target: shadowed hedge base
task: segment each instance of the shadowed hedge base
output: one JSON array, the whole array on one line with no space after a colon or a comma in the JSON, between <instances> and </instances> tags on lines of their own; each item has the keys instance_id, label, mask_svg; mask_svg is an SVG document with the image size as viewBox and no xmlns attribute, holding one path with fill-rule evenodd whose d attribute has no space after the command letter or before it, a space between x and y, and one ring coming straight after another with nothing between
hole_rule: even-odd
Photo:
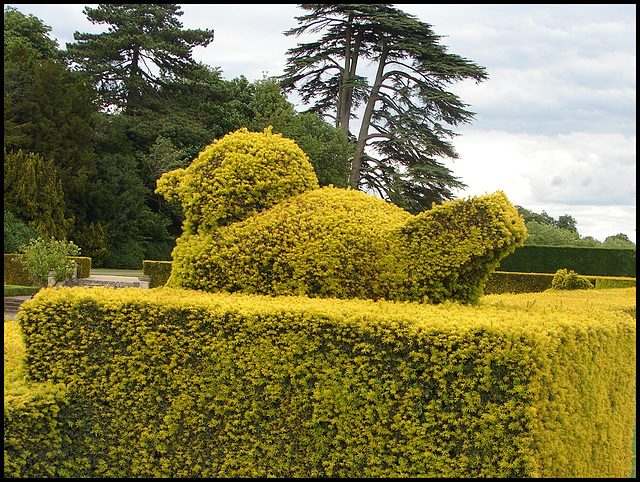
<instances>
[{"instance_id":1,"label":"shadowed hedge base","mask_svg":"<svg viewBox=\"0 0 640 482\"><path fill-rule=\"evenodd\" d=\"M167 173L158 181L158 192L183 204L186 218L183 231L173 252L173 267L167 286L215 292L223 291L273 295L305 295L313 297L360 298L440 303L446 300L475 303L482 294L482 286L501 259L523 244L526 233L524 222L503 192L446 202L416 216L382 200L358 191L328 187L318 189L310 163L293 142L272 134L267 128L264 133L235 132L209 146L188 168Z\"/></svg>"},{"instance_id":2,"label":"shadowed hedge base","mask_svg":"<svg viewBox=\"0 0 640 482\"><path fill-rule=\"evenodd\" d=\"M617 477L627 477L631 463L631 433L635 412L635 320L620 309L635 306L635 288L493 296L492 301L471 307L447 302L439 305L195 292L190 290L128 288L117 290L100 287L45 289L24 304L21 321L26 343L27 387L17 379L5 397L5 477Z\"/></svg>"}]
</instances>

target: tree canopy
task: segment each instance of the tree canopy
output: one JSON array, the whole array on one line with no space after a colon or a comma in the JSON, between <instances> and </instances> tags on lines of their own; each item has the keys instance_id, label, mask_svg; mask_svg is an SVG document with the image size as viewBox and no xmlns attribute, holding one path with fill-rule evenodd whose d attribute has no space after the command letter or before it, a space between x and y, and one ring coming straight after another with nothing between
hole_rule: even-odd
<instances>
[{"instance_id":1,"label":"tree canopy","mask_svg":"<svg viewBox=\"0 0 640 482\"><path fill-rule=\"evenodd\" d=\"M190 78L197 64L192 58L192 49L197 46L207 46L213 39L213 30L184 30L178 18L183 13L177 4L100 4L97 8L85 7L84 12L91 22L110 25L108 32L97 34L75 32L74 37L76 43L67 44L67 56L83 70L91 74L95 85L102 98L102 104L135 111L144 95L156 91L168 81Z\"/></svg>"},{"instance_id":2,"label":"tree canopy","mask_svg":"<svg viewBox=\"0 0 640 482\"><path fill-rule=\"evenodd\" d=\"M469 79L479 82L488 78L484 68L460 56L448 53L431 26L404 12L389 5L307 4L300 6L311 13L296 18L301 25L284 33L288 35L321 32L325 33L317 41L301 44L288 51L288 64L281 81L286 91L297 90L304 103L311 104L310 110L334 119L336 125L355 139L356 147L350 170L349 183L356 188L374 191L382 197L414 213L431 208L432 203L454 198L452 189L465 187L442 162L441 158L456 158L457 154L448 139L455 135L449 127L472 121L474 115L457 96L446 90L453 82ZM371 86L357 68L363 63L374 63L376 70ZM349 130L356 108L364 106L358 133L354 135Z\"/></svg>"},{"instance_id":3,"label":"tree canopy","mask_svg":"<svg viewBox=\"0 0 640 482\"><path fill-rule=\"evenodd\" d=\"M365 140L358 186L412 212L431 208L431 202L448 197L459 182L442 159L456 155L448 141L454 134L448 128L473 117L461 100L447 92L447 85L464 78L482 81L485 71L471 62L447 53L429 27L390 5L304 5L308 14L300 18L299 32L320 32L318 40L291 50L286 79L265 78L251 83L245 76L225 80L221 67L196 62L191 55L194 46L210 44L213 31L182 29L180 8L173 4L102 4L83 10L92 22L109 27L101 34L78 34L65 52L51 36L51 28L33 15L25 15L14 7L4 7L4 89L5 225L12 235L5 239L5 250L38 234L73 241L96 267L140 269L143 259L169 260L185 219L184 209L154 192L163 173L188 166L208 145L241 128L260 133L267 127L296 142L308 157L321 186L347 187L357 159L357 140ZM549 237L557 234L595 246L635 245L618 234L604 243L569 232L576 220L567 215L556 220L545 214L534 214ZM360 138L354 112L372 108L367 135ZM285 94L296 89L310 104L308 112L297 112ZM372 62L381 82L369 81L362 68Z\"/></svg>"}]
</instances>

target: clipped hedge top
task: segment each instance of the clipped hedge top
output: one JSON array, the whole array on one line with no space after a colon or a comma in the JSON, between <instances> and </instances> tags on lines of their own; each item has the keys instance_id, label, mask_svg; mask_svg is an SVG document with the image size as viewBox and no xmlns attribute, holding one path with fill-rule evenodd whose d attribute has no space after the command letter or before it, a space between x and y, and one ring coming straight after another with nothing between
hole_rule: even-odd
<instances>
[{"instance_id":1,"label":"clipped hedge top","mask_svg":"<svg viewBox=\"0 0 640 482\"><path fill-rule=\"evenodd\" d=\"M260 294L313 294L317 296L341 298L345 297L376 298L385 297L394 284L388 277L400 276L395 259L399 252L397 232L412 215L398 207L359 191L329 187L325 187L300 194L247 219L221 228L212 236L192 236L179 238L174 254L174 266L169 286L213 291L242 291ZM387 277L380 280L380 273Z\"/></svg>"},{"instance_id":2,"label":"clipped hedge top","mask_svg":"<svg viewBox=\"0 0 640 482\"><path fill-rule=\"evenodd\" d=\"M237 223L222 227L210 234L182 234L173 252L174 264L167 286L208 291L242 291L250 293L274 295L304 295L337 298L358 298L421 301L435 303L452 300L474 303L479 299L484 281L502 258L523 242L526 232L525 224L503 192L446 202L416 216L382 200L359 191L328 186L299 194Z\"/></svg>"},{"instance_id":3,"label":"clipped hedge top","mask_svg":"<svg viewBox=\"0 0 640 482\"><path fill-rule=\"evenodd\" d=\"M142 305L169 307L174 310L204 310L219 313L240 313L251 319L267 316L275 312L298 313L306 316L359 325L365 330L379 327L385 330L400 330L409 335L418 335L422 330L449 333L453 336L469 331L498 331L517 336L530 335L543 341L549 339L548 334L566 326L589 328L600 327L610 330L621 329L625 326L635 331L635 320L627 313L636 308L635 288L628 288L592 291L569 291L486 296L481 304L472 306L449 302L438 305L428 305L410 302L309 298L305 296L282 296L272 297L239 293L208 293L170 288L142 290L135 288L112 289L104 287L74 288L44 289L23 304L23 309L40 309L43 305L55 309L58 303L98 303L105 308L120 309L127 303L142 309ZM199 323L206 323L206 316L194 318Z\"/></svg>"}]
</instances>

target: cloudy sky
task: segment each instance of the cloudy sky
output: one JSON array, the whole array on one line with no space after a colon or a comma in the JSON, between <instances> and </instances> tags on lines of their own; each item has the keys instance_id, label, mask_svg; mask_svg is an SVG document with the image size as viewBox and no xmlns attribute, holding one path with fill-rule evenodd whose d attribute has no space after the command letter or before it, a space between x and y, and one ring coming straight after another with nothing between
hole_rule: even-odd
<instances>
[{"instance_id":1,"label":"cloudy sky","mask_svg":"<svg viewBox=\"0 0 640 482\"><path fill-rule=\"evenodd\" d=\"M431 25L449 51L469 59L486 68L490 79L482 83L466 82L450 86L477 116L473 124L454 129L460 134L453 142L461 158L446 163L468 187L457 194L462 197L503 190L512 202L535 212L545 211L554 218L566 214L575 217L580 235L603 240L608 236L623 233L636 242L636 6L632 4L594 5L455 5L396 4L398 8ZM304 12L294 4L180 4L185 14L180 18L186 28L207 28L215 30L215 40L207 47L194 49L195 59L220 69L227 80L243 75L251 81L281 74L286 65L286 50L308 39L283 36L284 31L297 25L295 18ZM106 26L91 24L82 12L85 4L10 4L25 14L34 14L52 28L51 36L63 47L73 40L73 32L102 32Z\"/></svg>"}]
</instances>

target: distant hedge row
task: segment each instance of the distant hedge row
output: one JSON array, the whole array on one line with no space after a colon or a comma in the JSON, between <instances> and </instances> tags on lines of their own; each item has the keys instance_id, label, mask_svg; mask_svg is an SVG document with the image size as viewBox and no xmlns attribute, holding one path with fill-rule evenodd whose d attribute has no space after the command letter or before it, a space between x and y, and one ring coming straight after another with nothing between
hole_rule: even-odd
<instances>
[{"instance_id":1,"label":"distant hedge row","mask_svg":"<svg viewBox=\"0 0 640 482\"><path fill-rule=\"evenodd\" d=\"M4 254L4 271L3 276L5 284L24 286L32 286L33 282L30 278L24 266L14 259L18 254ZM76 256L72 256L71 259L77 262L77 278L87 278L90 276L91 268L91 257Z\"/></svg>"},{"instance_id":2,"label":"distant hedge row","mask_svg":"<svg viewBox=\"0 0 640 482\"><path fill-rule=\"evenodd\" d=\"M500 261L499 271L504 271L530 273L554 273L559 269L573 270L582 275L630 277L636 278L636 249L619 249L605 248L540 246L526 245L518 248Z\"/></svg>"},{"instance_id":3,"label":"distant hedge row","mask_svg":"<svg viewBox=\"0 0 640 482\"><path fill-rule=\"evenodd\" d=\"M541 292L551 288L554 274L538 273L525 273L515 272L495 271L489 275L487 282L484 288L484 294L521 293L528 293ZM636 279L629 277L584 276L597 289L624 288L636 286Z\"/></svg>"},{"instance_id":4,"label":"distant hedge row","mask_svg":"<svg viewBox=\"0 0 640 482\"><path fill-rule=\"evenodd\" d=\"M554 274L495 271L489 274L484 290L485 294L541 292L550 289ZM159 261L143 260L143 274L151 277L149 288L161 287L165 285L171 273L172 261ZM589 275L588 279L597 289L635 287L637 279L630 277L619 277L593 276Z\"/></svg>"}]
</instances>

